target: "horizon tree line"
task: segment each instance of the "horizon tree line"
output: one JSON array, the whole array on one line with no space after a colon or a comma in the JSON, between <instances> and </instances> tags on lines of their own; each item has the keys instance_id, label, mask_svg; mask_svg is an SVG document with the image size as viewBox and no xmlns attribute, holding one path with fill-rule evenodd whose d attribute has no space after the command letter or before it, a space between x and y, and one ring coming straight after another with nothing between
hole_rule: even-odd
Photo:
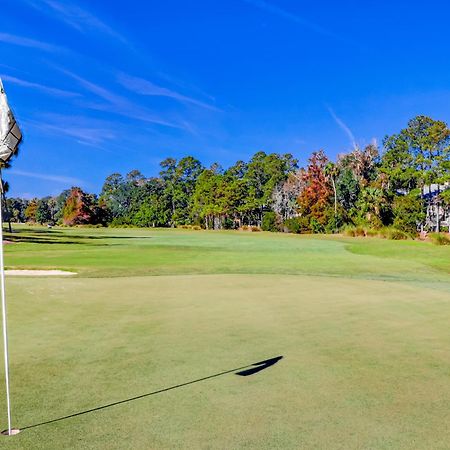
<instances>
[{"instance_id":1,"label":"horizon tree line","mask_svg":"<svg viewBox=\"0 0 450 450\"><path fill-rule=\"evenodd\" d=\"M256 227L269 231L284 231L298 233L333 233L349 225L377 228L392 226L404 232L413 234L420 230L440 231L444 222L448 228L450 216L450 130L445 122L434 120L425 116L418 116L409 121L406 128L384 139L381 153L375 143L341 154L332 162L322 149L312 153L305 168L299 168L297 159L291 154L256 152L248 162L240 160L225 170L217 162L207 167L191 155L179 159L167 158L161 162L159 176L146 178L139 170L133 170L124 176L116 172L107 177L99 195L84 192L80 187L73 187L54 197L49 196L37 199L6 198L5 217L13 222L32 222L46 224L158 227L196 226L208 229L237 229L245 226Z\"/></svg>"}]
</instances>

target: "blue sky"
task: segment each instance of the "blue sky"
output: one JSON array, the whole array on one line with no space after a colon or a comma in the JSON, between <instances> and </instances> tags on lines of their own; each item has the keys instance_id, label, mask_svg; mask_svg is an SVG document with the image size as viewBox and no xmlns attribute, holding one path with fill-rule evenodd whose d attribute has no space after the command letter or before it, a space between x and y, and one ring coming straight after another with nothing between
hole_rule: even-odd
<instances>
[{"instance_id":1,"label":"blue sky","mask_svg":"<svg viewBox=\"0 0 450 450\"><path fill-rule=\"evenodd\" d=\"M113 172L126 173L135 167L148 176L158 174L158 162L168 156L181 157L190 153L207 165L216 161L225 167L240 159L247 159L256 151L291 152L304 164L311 151L323 148L330 157L351 149L354 142L363 145L397 131L414 115L425 114L450 122L450 49L448 33L449 3L444 1L353 1L233 0L213 1L95 0L2 0L0 20L0 72L8 98L25 136L20 153L4 176L11 184L10 195L31 197L57 194L67 187L78 185L91 192L99 192L105 177Z\"/></svg>"}]
</instances>

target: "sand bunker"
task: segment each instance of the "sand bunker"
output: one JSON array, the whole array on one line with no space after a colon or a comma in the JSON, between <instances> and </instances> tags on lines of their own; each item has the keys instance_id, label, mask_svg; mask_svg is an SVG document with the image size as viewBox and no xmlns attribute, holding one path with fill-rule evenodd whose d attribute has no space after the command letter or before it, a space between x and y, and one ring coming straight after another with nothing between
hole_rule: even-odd
<instances>
[{"instance_id":1,"label":"sand bunker","mask_svg":"<svg viewBox=\"0 0 450 450\"><path fill-rule=\"evenodd\" d=\"M42 277L49 276L67 276L76 275L76 272L71 272L59 270L5 270L5 274L9 276L44 276Z\"/></svg>"}]
</instances>

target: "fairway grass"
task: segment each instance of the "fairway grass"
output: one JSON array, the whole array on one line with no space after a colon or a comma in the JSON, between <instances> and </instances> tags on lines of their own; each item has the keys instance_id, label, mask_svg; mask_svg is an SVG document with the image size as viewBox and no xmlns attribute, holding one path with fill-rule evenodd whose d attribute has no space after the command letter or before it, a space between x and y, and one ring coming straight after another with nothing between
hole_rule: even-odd
<instances>
[{"instance_id":1,"label":"fairway grass","mask_svg":"<svg viewBox=\"0 0 450 450\"><path fill-rule=\"evenodd\" d=\"M83 277L115 277L151 275L208 274L302 274L420 282L448 282L450 273L450 248L417 241L390 241L381 239L347 238L336 236L316 236L268 233L196 231L161 229L51 229L23 226L17 228L13 234L6 233L6 238L14 243L6 247L6 265L8 269L59 269L77 273Z\"/></svg>"},{"instance_id":2,"label":"fairway grass","mask_svg":"<svg viewBox=\"0 0 450 450\"><path fill-rule=\"evenodd\" d=\"M205 448L424 449L447 449L450 441L450 250L422 243L266 234L197 232L174 230L25 230L14 237L21 242L7 246L6 265L13 269L35 268L72 270L79 275L63 278L7 278L14 427L25 428L17 437L1 437L1 449L144 449ZM224 372L276 356L284 356L277 364L254 375L242 377L229 373L47 424L38 424ZM1 390L0 419L6 428L4 396Z\"/></svg>"}]
</instances>

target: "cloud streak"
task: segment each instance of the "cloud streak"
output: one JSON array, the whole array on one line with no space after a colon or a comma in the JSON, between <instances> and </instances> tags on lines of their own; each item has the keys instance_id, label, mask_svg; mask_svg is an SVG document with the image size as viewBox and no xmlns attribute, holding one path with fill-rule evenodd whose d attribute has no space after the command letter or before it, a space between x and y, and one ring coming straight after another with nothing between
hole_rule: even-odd
<instances>
[{"instance_id":1,"label":"cloud streak","mask_svg":"<svg viewBox=\"0 0 450 450\"><path fill-rule=\"evenodd\" d=\"M0 78L4 81L23 87L39 90L39 91L58 97L63 97L70 98L79 97L81 94L74 92L60 89L46 86L38 83L28 81L14 77L4 74L0 74Z\"/></svg>"},{"instance_id":2,"label":"cloud streak","mask_svg":"<svg viewBox=\"0 0 450 450\"><path fill-rule=\"evenodd\" d=\"M109 104L105 105L97 103L88 103L84 105L92 109L111 112L119 115L149 123L180 129L188 129L183 125L169 121L157 116L146 108L137 105L126 98L115 93L85 79L72 72L60 68L59 70L76 81L88 91L101 98Z\"/></svg>"},{"instance_id":3,"label":"cloud streak","mask_svg":"<svg viewBox=\"0 0 450 450\"><path fill-rule=\"evenodd\" d=\"M271 3L269 3L263 0L242 0L245 2L267 12L300 25L318 34L319 34L336 39L343 40L342 38L331 31L320 26L299 16L289 12Z\"/></svg>"},{"instance_id":4,"label":"cloud streak","mask_svg":"<svg viewBox=\"0 0 450 450\"><path fill-rule=\"evenodd\" d=\"M50 124L44 124L40 125L37 125L38 128L55 133L64 135L70 137L76 138L79 143L93 146L97 146L107 141L115 138L116 136L111 130L91 127L75 126L71 125L70 127L59 126Z\"/></svg>"},{"instance_id":5,"label":"cloud streak","mask_svg":"<svg viewBox=\"0 0 450 450\"><path fill-rule=\"evenodd\" d=\"M25 0L28 4L41 12L45 13L55 19L61 21L72 28L83 34L94 31L114 38L123 43L127 43L125 37L87 10L67 1L41 0L41 2L37 2L34 0ZM47 8L42 8L43 3Z\"/></svg>"},{"instance_id":6,"label":"cloud streak","mask_svg":"<svg viewBox=\"0 0 450 450\"><path fill-rule=\"evenodd\" d=\"M135 93L146 96L158 96L170 98L183 103L191 104L198 107L214 111L221 111L217 107L188 96L186 96L175 91L157 85L145 79L128 75L124 73L119 73L117 78L119 83L128 90Z\"/></svg>"},{"instance_id":7,"label":"cloud streak","mask_svg":"<svg viewBox=\"0 0 450 450\"><path fill-rule=\"evenodd\" d=\"M63 184L80 185L84 185L86 184L83 180L75 178L49 174L45 174L33 172L24 171L15 169L9 169L8 174L20 176L42 180L55 182Z\"/></svg>"},{"instance_id":8,"label":"cloud streak","mask_svg":"<svg viewBox=\"0 0 450 450\"><path fill-rule=\"evenodd\" d=\"M45 42L32 39L25 37L7 33L0 33L0 42L25 47L32 48L48 52L60 52L66 50L61 47L56 46Z\"/></svg>"},{"instance_id":9,"label":"cloud streak","mask_svg":"<svg viewBox=\"0 0 450 450\"><path fill-rule=\"evenodd\" d=\"M68 116L60 114L47 114L42 115L39 121L35 120L26 121L34 128L53 134L52 135L56 134L76 139L79 143L100 148L101 144L111 141L117 138L116 130L112 130L110 124L105 122L85 117L75 116Z\"/></svg>"},{"instance_id":10,"label":"cloud streak","mask_svg":"<svg viewBox=\"0 0 450 450\"><path fill-rule=\"evenodd\" d=\"M333 109L329 106L327 106L327 110L328 110L331 116L336 123L347 136L349 139L354 150L355 148L356 150L357 146L356 140L353 133L349 127L336 115Z\"/></svg>"}]
</instances>

